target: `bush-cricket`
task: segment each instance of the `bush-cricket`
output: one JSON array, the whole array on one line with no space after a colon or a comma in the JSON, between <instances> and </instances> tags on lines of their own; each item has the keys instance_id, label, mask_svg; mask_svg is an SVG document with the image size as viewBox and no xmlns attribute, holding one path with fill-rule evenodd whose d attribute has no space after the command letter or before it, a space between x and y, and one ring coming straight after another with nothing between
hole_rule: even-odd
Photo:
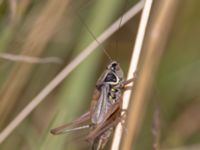
<instances>
[{"instance_id":1,"label":"bush-cricket","mask_svg":"<svg viewBox=\"0 0 200 150\"><path fill-rule=\"evenodd\" d=\"M116 125L123 119L121 116L122 92L130 87L126 86L126 85L133 81L133 78L125 82L122 69L117 61L113 61L104 48L103 49L104 52L111 61L96 83L96 85L92 99L91 105L89 110L85 113L72 122L53 129L52 128L51 133L56 135L66 133L83 129L88 129L89 131L87 137L86 135L86 140L90 142L93 150L99 150L104 148L110 137ZM89 29L82 19L81 19L85 26L97 43L101 44L96 38L92 32Z\"/></svg>"}]
</instances>

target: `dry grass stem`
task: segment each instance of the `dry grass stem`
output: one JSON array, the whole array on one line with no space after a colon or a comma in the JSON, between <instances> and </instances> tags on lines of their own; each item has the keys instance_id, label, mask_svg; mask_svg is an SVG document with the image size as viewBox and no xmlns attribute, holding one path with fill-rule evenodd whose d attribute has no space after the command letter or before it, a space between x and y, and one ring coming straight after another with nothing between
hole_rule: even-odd
<instances>
[{"instance_id":1,"label":"dry grass stem","mask_svg":"<svg viewBox=\"0 0 200 150\"><path fill-rule=\"evenodd\" d=\"M164 148L163 150L199 150L200 148L200 144L195 144L197 145L192 145L180 147L174 148L165 148L167 149Z\"/></svg>"},{"instance_id":2,"label":"dry grass stem","mask_svg":"<svg viewBox=\"0 0 200 150\"><path fill-rule=\"evenodd\" d=\"M26 22L30 24L30 27L28 27L29 31L26 36L26 40L23 42L25 43L20 46L21 51L19 55L35 57L37 57L41 55L45 49L45 48L49 42L53 37L57 29L58 25L62 22L62 18L67 7L68 1L64 0L50 0L41 11L41 12L36 15L38 16L34 18L34 22L30 23L29 21ZM1 104L0 107L0 126L1 128L5 126L7 120L12 113L13 113L12 110L15 106L19 97L20 93L22 93L28 81L29 77L30 74L33 68L33 64L23 63L19 63L19 62L14 64L9 75L4 82L4 84L0 93ZM15 47L14 43L12 46Z\"/></svg>"},{"instance_id":3,"label":"dry grass stem","mask_svg":"<svg viewBox=\"0 0 200 150\"><path fill-rule=\"evenodd\" d=\"M152 86L156 71L167 40L168 34L170 30L170 25L172 24L172 20L174 17L175 12L178 1L170 0L166 1L155 1L151 21L150 19L150 24L147 31L147 35L145 38L143 49L145 52L142 60L142 64L140 69L136 86L134 89L134 94L132 97L128 112L127 123L128 134L124 134L124 136L122 144L122 150L130 150L132 147L132 143L136 141L135 140L136 136L139 131L141 124L142 119L144 115L148 101L149 96Z\"/></svg>"},{"instance_id":4,"label":"dry grass stem","mask_svg":"<svg viewBox=\"0 0 200 150\"><path fill-rule=\"evenodd\" d=\"M15 19L16 14L17 10L17 2L18 4L17 0L9 0L10 13L10 17L11 21L14 21Z\"/></svg>"},{"instance_id":5,"label":"dry grass stem","mask_svg":"<svg viewBox=\"0 0 200 150\"><path fill-rule=\"evenodd\" d=\"M135 44L133 50L132 58L131 59L131 63L130 65L127 79L129 79L133 77L133 75L136 71L138 64L142 48L143 41L149 16L152 4L152 0L146 0L144 6L138 31ZM121 124L119 124L116 129L112 145L112 150L118 150L120 146L121 136L122 138L122 133L123 129ZM122 108L125 109L127 109L129 102L131 94L131 91L129 90L125 92L123 96L123 104Z\"/></svg>"},{"instance_id":6,"label":"dry grass stem","mask_svg":"<svg viewBox=\"0 0 200 150\"><path fill-rule=\"evenodd\" d=\"M155 107L155 108L153 116L153 121L152 130L153 140L153 144L152 146L153 150L160 150L160 134L161 126L160 122L161 124L160 119L160 109L158 105Z\"/></svg>"},{"instance_id":7,"label":"dry grass stem","mask_svg":"<svg viewBox=\"0 0 200 150\"><path fill-rule=\"evenodd\" d=\"M65 77L69 75L69 73L75 69L83 60L87 58L87 56L93 52L99 45L96 41L93 41L88 47L84 49L82 53L81 53L69 64L46 86L34 99L32 99L30 103L13 119L0 134L0 143L2 143L13 131L40 103L46 98L48 94L54 90L65 78ZM110 37L113 33L119 29L119 22L121 21L121 17L115 22L105 31L97 38L98 41L102 43L103 42ZM121 26L131 19L134 16L143 8L143 1L141 1L138 3L133 7L124 15L123 16L123 21L121 22Z\"/></svg>"},{"instance_id":8,"label":"dry grass stem","mask_svg":"<svg viewBox=\"0 0 200 150\"><path fill-rule=\"evenodd\" d=\"M40 64L45 63L54 63L58 64L62 63L62 60L60 58L54 57L41 58L28 56L22 55L13 54L5 53L0 53L0 58L11 61L18 62L32 63L35 64L40 63L38 64L42 63Z\"/></svg>"}]
</instances>

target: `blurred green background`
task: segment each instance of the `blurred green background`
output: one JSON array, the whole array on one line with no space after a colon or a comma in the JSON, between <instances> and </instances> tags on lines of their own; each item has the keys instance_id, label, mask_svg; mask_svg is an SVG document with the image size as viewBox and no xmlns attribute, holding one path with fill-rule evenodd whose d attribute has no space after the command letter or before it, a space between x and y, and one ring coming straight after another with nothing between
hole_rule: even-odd
<instances>
[{"instance_id":1,"label":"blurred green background","mask_svg":"<svg viewBox=\"0 0 200 150\"><path fill-rule=\"evenodd\" d=\"M79 17L79 14L93 34L97 36L119 17L137 2L136 0L78 0L74 1L58 0L50 0L46 1L36 0L0 0L0 52L14 54L25 55L44 58L49 57L56 57L62 60L61 64L52 63L40 64L35 64L16 62L0 58L0 130L2 131L7 125L63 68L92 41L94 40ZM152 149L153 142L152 129L153 113L158 106L160 110L161 130L161 135L160 144L162 149L171 150L175 148L184 148L189 149L195 145L200 150L200 103L199 99L200 81L200 44L199 40L200 36L200 1L194 0L182 0L177 12L167 44L152 91L151 100L138 138L134 146L138 150L143 150ZM89 107L96 80L104 69L109 61L106 57L101 48L94 52L69 75L64 82L51 93L18 127L0 146L1 150L33 150L37 149L46 150L66 150L87 149L91 146L78 138L65 135L54 136L49 133L50 129L72 120L87 110ZM119 61L126 75L131 53L137 31L140 15L140 13L119 30L103 44L112 58Z\"/></svg>"}]
</instances>

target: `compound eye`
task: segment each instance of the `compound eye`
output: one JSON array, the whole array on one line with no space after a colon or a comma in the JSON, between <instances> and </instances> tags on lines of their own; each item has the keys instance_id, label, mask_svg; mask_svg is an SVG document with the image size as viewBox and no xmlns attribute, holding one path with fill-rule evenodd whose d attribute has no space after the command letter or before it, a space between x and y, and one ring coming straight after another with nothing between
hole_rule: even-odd
<instances>
[{"instance_id":1,"label":"compound eye","mask_svg":"<svg viewBox=\"0 0 200 150\"><path fill-rule=\"evenodd\" d=\"M113 63L111 67L111 70L115 71L117 66L117 63Z\"/></svg>"},{"instance_id":2,"label":"compound eye","mask_svg":"<svg viewBox=\"0 0 200 150\"><path fill-rule=\"evenodd\" d=\"M104 81L105 82L117 82L117 80L116 76L112 73L108 73Z\"/></svg>"}]
</instances>

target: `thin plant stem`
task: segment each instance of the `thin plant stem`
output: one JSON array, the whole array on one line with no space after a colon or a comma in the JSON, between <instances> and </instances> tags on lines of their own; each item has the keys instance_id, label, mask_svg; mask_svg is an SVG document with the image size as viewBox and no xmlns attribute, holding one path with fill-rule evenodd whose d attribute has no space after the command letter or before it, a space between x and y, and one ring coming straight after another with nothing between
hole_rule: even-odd
<instances>
[{"instance_id":1,"label":"thin plant stem","mask_svg":"<svg viewBox=\"0 0 200 150\"><path fill-rule=\"evenodd\" d=\"M200 144L195 144L193 145L186 145L181 147L171 148L163 148L163 150L199 150L200 148Z\"/></svg>"},{"instance_id":2,"label":"thin plant stem","mask_svg":"<svg viewBox=\"0 0 200 150\"><path fill-rule=\"evenodd\" d=\"M160 135L161 127L160 112L160 108L158 104L157 104L154 109L153 117L152 132L152 136L153 140L152 149L155 150L160 150Z\"/></svg>"},{"instance_id":3,"label":"thin plant stem","mask_svg":"<svg viewBox=\"0 0 200 150\"><path fill-rule=\"evenodd\" d=\"M135 145L137 134L139 133L142 121L148 104L150 93L159 63L165 47L170 30L175 14L177 6L180 1L168 0L166 1L155 1L154 4L154 9L153 9L150 21L145 38L145 41L142 49L145 50L142 58L141 67L139 71L139 76L136 85L134 89L134 93L131 98L131 102L129 106L127 120L127 127L128 133L124 135L121 150L131 150L133 142Z\"/></svg>"},{"instance_id":4,"label":"thin plant stem","mask_svg":"<svg viewBox=\"0 0 200 150\"><path fill-rule=\"evenodd\" d=\"M10 13L10 17L11 21L14 21L15 17L16 17L17 7L18 4L16 3L18 3L17 0L9 0Z\"/></svg>"},{"instance_id":5,"label":"thin plant stem","mask_svg":"<svg viewBox=\"0 0 200 150\"><path fill-rule=\"evenodd\" d=\"M17 62L21 62L30 63L36 64L40 63L38 64L49 63L57 63L55 64L59 63L58 64L62 63L62 60L60 58L54 57L41 58L37 57L28 56L24 55L20 55L7 53L0 53L0 58L11 61Z\"/></svg>"},{"instance_id":6,"label":"thin plant stem","mask_svg":"<svg viewBox=\"0 0 200 150\"><path fill-rule=\"evenodd\" d=\"M146 28L148 21L151 8L152 4L152 0L146 0L145 3L142 14L141 19L139 26L137 35L135 43L133 50L131 61L127 78L128 79L132 78L137 69L138 63L139 61L142 48L142 46L145 34ZM120 143L122 135L123 128L121 124L118 124L117 128L116 128L115 132L111 149L114 150L118 150L120 146ZM124 93L123 98L123 103L122 108L127 110L130 99L131 94L131 90L128 90Z\"/></svg>"},{"instance_id":7,"label":"thin plant stem","mask_svg":"<svg viewBox=\"0 0 200 150\"><path fill-rule=\"evenodd\" d=\"M96 49L99 45L96 41L94 41L86 48L75 58L48 84L38 95L30 101L30 102L6 127L0 134L0 143L2 143L16 128L38 105L58 86L72 71ZM144 2L145 1L140 1L127 12L123 15L123 20L121 23L121 27L139 12L143 8ZM118 24L119 26L120 19L121 17L116 21L106 30L96 39L101 43L103 42L110 37L113 33L119 29Z\"/></svg>"},{"instance_id":8,"label":"thin plant stem","mask_svg":"<svg viewBox=\"0 0 200 150\"><path fill-rule=\"evenodd\" d=\"M62 22L62 18L66 9L68 6L69 0L49 0L46 4L37 15L37 17L33 20L35 21L26 27L28 28L24 28L24 32L27 29L28 32L25 33L26 40L21 44L20 49L20 55L32 56L37 57L43 53L45 49L45 48L49 42L53 37L57 29L59 24ZM4 82L4 83L0 92L1 101L0 110L0 126L1 128L6 125L6 119L7 121L9 115L13 114L12 110L15 106L19 97L21 92L23 92L25 86L28 81L30 73L33 68L33 64L21 63L15 63L11 68L9 75ZM15 48L15 44L11 46ZM31 15L30 20L33 16L35 15ZM48 18L53 17L50 19ZM27 20L28 24L29 21Z\"/></svg>"}]
</instances>

